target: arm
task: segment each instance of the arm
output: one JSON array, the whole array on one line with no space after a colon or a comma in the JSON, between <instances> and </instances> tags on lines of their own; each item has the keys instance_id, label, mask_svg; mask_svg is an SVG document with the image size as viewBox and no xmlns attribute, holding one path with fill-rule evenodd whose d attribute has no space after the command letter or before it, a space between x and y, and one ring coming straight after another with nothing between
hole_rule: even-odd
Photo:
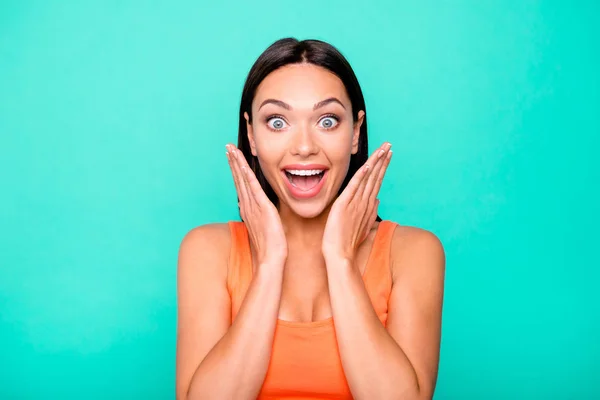
<instances>
[{"instance_id":1,"label":"arm","mask_svg":"<svg viewBox=\"0 0 600 400\"><path fill-rule=\"evenodd\" d=\"M229 235L227 226L208 225L193 230L183 239L179 253L177 282L178 304L177 358L176 367L176 396L177 400L241 398L254 399L260 391L268 366L279 304L283 266L259 265L236 318L231 326L231 304L226 286L227 266L229 251Z\"/></svg>"},{"instance_id":2,"label":"arm","mask_svg":"<svg viewBox=\"0 0 600 400\"><path fill-rule=\"evenodd\" d=\"M437 237L426 231L413 228L396 228L391 257L393 277L393 285L389 303L387 329L382 325L373 308L359 272L351 259L334 258L326 260L331 301L338 343L344 370L353 395L358 399L432 399L438 370L445 259L443 248Z\"/></svg>"}]
</instances>

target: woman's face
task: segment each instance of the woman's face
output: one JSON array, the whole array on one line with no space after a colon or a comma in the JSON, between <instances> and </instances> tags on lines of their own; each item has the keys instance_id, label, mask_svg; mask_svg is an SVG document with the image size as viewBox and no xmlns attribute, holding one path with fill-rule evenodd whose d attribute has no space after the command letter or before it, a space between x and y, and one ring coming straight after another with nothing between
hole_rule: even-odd
<instances>
[{"instance_id":1,"label":"woman's face","mask_svg":"<svg viewBox=\"0 0 600 400\"><path fill-rule=\"evenodd\" d=\"M252 124L247 124L249 141L253 155L257 156L261 168L267 180L277 195L281 203L300 216L307 218L318 216L333 201L347 174L351 155L357 153L360 128L365 113L360 109L357 122L353 121L351 104L342 81L327 69L306 63L287 65L270 73L258 86L252 105Z\"/></svg>"}]
</instances>

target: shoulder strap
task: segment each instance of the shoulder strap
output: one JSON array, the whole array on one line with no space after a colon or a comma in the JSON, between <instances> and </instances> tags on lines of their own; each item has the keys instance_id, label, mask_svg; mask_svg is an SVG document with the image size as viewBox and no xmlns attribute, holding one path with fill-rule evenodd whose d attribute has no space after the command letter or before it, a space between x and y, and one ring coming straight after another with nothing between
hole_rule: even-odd
<instances>
[{"instance_id":1,"label":"shoulder strap","mask_svg":"<svg viewBox=\"0 0 600 400\"><path fill-rule=\"evenodd\" d=\"M243 222L235 221L230 221L229 223L231 238L231 247L228 266L227 285L231 300L231 321L233 321L240 307L248 287L252 278L252 273L251 254L246 226Z\"/></svg>"},{"instance_id":2,"label":"shoulder strap","mask_svg":"<svg viewBox=\"0 0 600 400\"><path fill-rule=\"evenodd\" d=\"M387 307L392 286L392 278L390 260L391 245L394 232L397 224L391 221L385 220L380 222L374 241L363 278L366 288L376 312L380 317L387 314Z\"/></svg>"}]
</instances>

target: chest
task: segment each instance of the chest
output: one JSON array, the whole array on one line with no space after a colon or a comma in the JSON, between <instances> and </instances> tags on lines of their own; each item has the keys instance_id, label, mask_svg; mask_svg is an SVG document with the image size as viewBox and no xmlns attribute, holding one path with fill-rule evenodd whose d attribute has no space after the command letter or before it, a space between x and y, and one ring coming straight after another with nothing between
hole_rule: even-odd
<instances>
[{"instance_id":1,"label":"chest","mask_svg":"<svg viewBox=\"0 0 600 400\"><path fill-rule=\"evenodd\" d=\"M332 316L328 286L327 266L321 252L298 247L299 248L290 248L283 279L278 319L286 321L303 322L311 322L325 320ZM371 243L367 243L358 250L356 258L356 266L362 274L366 270Z\"/></svg>"},{"instance_id":2,"label":"chest","mask_svg":"<svg viewBox=\"0 0 600 400\"><path fill-rule=\"evenodd\" d=\"M314 399L318 398L353 399L344 373L338 348L333 322L329 320L314 323L298 324L279 322L274 337L270 362L266 377L258 399L293 399Z\"/></svg>"}]
</instances>

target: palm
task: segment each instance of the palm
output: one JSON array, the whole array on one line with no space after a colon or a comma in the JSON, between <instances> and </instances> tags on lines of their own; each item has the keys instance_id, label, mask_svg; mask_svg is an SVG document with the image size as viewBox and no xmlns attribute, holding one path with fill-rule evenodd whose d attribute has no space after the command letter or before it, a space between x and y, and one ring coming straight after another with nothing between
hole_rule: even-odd
<instances>
[{"instance_id":1,"label":"palm","mask_svg":"<svg viewBox=\"0 0 600 400\"><path fill-rule=\"evenodd\" d=\"M276 208L266 195L246 161L242 153L232 145L229 145L227 154L239 199L240 214L247 228L249 237L258 254L258 263L268 263L272 261L278 263L287 257L287 243L279 215Z\"/></svg>"},{"instance_id":2,"label":"palm","mask_svg":"<svg viewBox=\"0 0 600 400\"><path fill-rule=\"evenodd\" d=\"M360 168L352 178L345 189L335 201L329 214L324 233L322 250L324 255L353 259L358 247L367 236L376 219L379 201L377 197L382 181L391 158L390 144L385 144L376 150L363 167Z\"/></svg>"}]
</instances>

